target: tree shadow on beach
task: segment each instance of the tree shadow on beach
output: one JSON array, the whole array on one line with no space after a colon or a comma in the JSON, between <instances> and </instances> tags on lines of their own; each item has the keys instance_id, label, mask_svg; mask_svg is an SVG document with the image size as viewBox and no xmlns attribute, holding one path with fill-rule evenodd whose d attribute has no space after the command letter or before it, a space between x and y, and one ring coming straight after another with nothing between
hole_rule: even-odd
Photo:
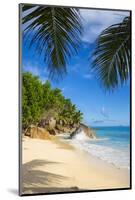
<instances>
[{"instance_id":1,"label":"tree shadow on beach","mask_svg":"<svg viewBox=\"0 0 135 200\"><path fill-rule=\"evenodd\" d=\"M45 167L46 165L59 164L58 162L51 162L47 160L33 160L22 165L22 187L21 189L23 194L42 193L49 193L65 191L76 191L79 189L76 187L67 188L59 187L61 181L69 178L65 176L63 176L45 171L37 170L37 167L43 166Z\"/></svg>"}]
</instances>

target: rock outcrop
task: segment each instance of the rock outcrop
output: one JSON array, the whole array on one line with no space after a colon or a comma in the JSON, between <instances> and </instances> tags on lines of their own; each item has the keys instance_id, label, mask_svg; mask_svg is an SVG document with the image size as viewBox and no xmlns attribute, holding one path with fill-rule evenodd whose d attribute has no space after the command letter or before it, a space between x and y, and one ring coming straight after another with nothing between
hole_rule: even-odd
<instances>
[{"instance_id":1,"label":"rock outcrop","mask_svg":"<svg viewBox=\"0 0 135 200\"><path fill-rule=\"evenodd\" d=\"M50 130L55 128L56 124L56 120L52 117L50 117L46 119L41 119L38 124L39 127L45 128L49 128Z\"/></svg>"},{"instance_id":2,"label":"rock outcrop","mask_svg":"<svg viewBox=\"0 0 135 200\"><path fill-rule=\"evenodd\" d=\"M46 129L34 126L30 126L25 133L25 135L30 137L33 138L37 138L49 140L53 137L50 135L50 134Z\"/></svg>"},{"instance_id":3,"label":"rock outcrop","mask_svg":"<svg viewBox=\"0 0 135 200\"><path fill-rule=\"evenodd\" d=\"M52 117L45 119L41 119L38 124L38 128L39 127L46 129L51 135L56 135L57 133L56 129L55 131L56 124L56 120Z\"/></svg>"},{"instance_id":4,"label":"rock outcrop","mask_svg":"<svg viewBox=\"0 0 135 200\"><path fill-rule=\"evenodd\" d=\"M76 135L81 133L83 130L83 132L87 137L92 139L96 139L96 135L94 131L89 127L86 125L81 123L79 127L72 133L71 132L70 138L72 138L76 136Z\"/></svg>"},{"instance_id":5,"label":"rock outcrop","mask_svg":"<svg viewBox=\"0 0 135 200\"><path fill-rule=\"evenodd\" d=\"M58 124L57 123L55 128L58 134L63 133L68 133L66 134L71 133L77 129L74 127L66 126Z\"/></svg>"},{"instance_id":6,"label":"rock outcrop","mask_svg":"<svg viewBox=\"0 0 135 200\"><path fill-rule=\"evenodd\" d=\"M51 139L54 136L60 134L69 134L70 139L71 138L74 138L76 135L81 136L77 134L82 134L87 137L95 140L96 136L95 132L91 128L84 124L83 123L70 125L66 125L55 122L57 121L52 117L48 119L44 119L40 120L40 121L37 126L32 125L25 131L25 135L30 137L33 138L47 139Z\"/></svg>"},{"instance_id":7,"label":"rock outcrop","mask_svg":"<svg viewBox=\"0 0 135 200\"><path fill-rule=\"evenodd\" d=\"M81 123L80 126L80 128L82 128L86 135L87 136L90 138L94 139L98 138L96 136L96 134L93 129L84 124Z\"/></svg>"},{"instance_id":8,"label":"rock outcrop","mask_svg":"<svg viewBox=\"0 0 135 200\"><path fill-rule=\"evenodd\" d=\"M51 135L55 135L63 133L68 133L66 134L70 133L69 134L75 131L78 126L78 125L75 124L71 125L65 125L61 120L58 122L52 117L50 117L46 119L41 119L38 124L38 127L45 128Z\"/></svg>"}]
</instances>

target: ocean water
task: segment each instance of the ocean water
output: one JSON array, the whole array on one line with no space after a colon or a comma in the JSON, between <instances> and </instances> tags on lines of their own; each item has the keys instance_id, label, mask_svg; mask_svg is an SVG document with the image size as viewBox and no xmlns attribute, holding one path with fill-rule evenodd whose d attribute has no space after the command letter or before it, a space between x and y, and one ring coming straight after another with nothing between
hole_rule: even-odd
<instances>
[{"instance_id":1,"label":"ocean water","mask_svg":"<svg viewBox=\"0 0 135 200\"><path fill-rule=\"evenodd\" d=\"M109 163L111 163L120 168L130 168L130 128L128 127L122 127L118 126L120 127L93 127L98 137L97 139L93 140L86 137L83 131L79 132L73 139L67 141L70 143L76 147L82 149L95 156Z\"/></svg>"}]
</instances>

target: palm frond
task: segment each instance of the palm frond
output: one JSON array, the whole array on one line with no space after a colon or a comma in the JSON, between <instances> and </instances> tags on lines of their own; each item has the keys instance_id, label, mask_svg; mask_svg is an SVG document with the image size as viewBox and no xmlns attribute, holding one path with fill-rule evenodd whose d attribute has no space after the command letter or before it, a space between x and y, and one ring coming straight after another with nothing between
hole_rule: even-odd
<instances>
[{"instance_id":1,"label":"palm frond","mask_svg":"<svg viewBox=\"0 0 135 200\"><path fill-rule=\"evenodd\" d=\"M29 4L22 4L22 10L23 12L35 7L35 5Z\"/></svg>"},{"instance_id":2,"label":"palm frond","mask_svg":"<svg viewBox=\"0 0 135 200\"><path fill-rule=\"evenodd\" d=\"M29 47L33 46L33 48L35 47L36 52L38 55L42 55L44 58L44 62L46 62L48 66L48 70L51 78L55 78L61 76L61 78L64 73L66 73L66 65L70 57L74 55L74 53L77 53L80 43L80 38L82 30L81 20L78 9L70 8L49 7L43 6L37 6L37 8L33 11L27 15L23 17L23 24L28 24L24 31L24 35L25 39L29 39L26 41L29 42Z\"/></svg>"},{"instance_id":3,"label":"palm frond","mask_svg":"<svg viewBox=\"0 0 135 200\"><path fill-rule=\"evenodd\" d=\"M125 17L123 21L121 23L115 24L109 27L102 32L99 36L96 43L96 47L94 52L92 56L93 57L92 66L93 71L96 73L97 77L105 88L106 89L112 90L125 82L129 78L130 72L130 56L131 52L130 41L131 40L130 35L130 17Z\"/></svg>"}]
</instances>

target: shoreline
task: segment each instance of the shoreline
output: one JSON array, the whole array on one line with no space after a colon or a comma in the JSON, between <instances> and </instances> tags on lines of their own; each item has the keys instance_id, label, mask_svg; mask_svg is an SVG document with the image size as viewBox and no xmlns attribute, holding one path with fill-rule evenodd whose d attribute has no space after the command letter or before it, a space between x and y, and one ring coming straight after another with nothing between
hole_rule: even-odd
<instances>
[{"instance_id":1,"label":"shoreline","mask_svg":"<svg viewBox=\"0 0 135 200\"><path fill-rule=\"evenodd\" d=\"M102 159L104 158L100 156L92 153L91 153L90 149L89 152L84 146L80 146L81 142L80 144L81 140L80 139L78 144L73 142L71 139L71 141L69 140L66 141L64 138L60 137L59 136L59 140L63 142L63 143L67 143L68 145L72 145L71 146L79 151L81 151L88 155L89 156L95 157L96 158L110 165L114 166L118 169L123 169L131 171L130 170L130 165L126 165L122 166L117 163L116 163L112 161L106 160L108 159ZM103 139L103 141L106 139L102 138L95 138L93 139L89 138L89 141L102 141ZM95 145L99 146L97 144L93 144ZM84 140L83 142L85 142Z\"/></svg>"},{"instance_id":2,"label":"shoreline","mask_svg":"<svg viewBox=\"0 0 135 200\"><path fill-rule=\"evenodd\" d=\"M28 137L23 137L22 152L22 161L23 165L22 180L23 183L22 188L22 194L42 193L46 193L58 191L58 192L67 191L90 190L102 189L125 188L130 188L130 173L128 169L117 168L116 166L100 159L95 156L89 154L89 153L79 149L75 148L71 145L65 142L58 139L50 140L32 139Z\"/></svg>"},{"instance_id":3,"label":"shoreline","mask_svg":"<svg viewBox=\"0 0 135 200\"><path fill-rule=\"evenodd\" d=\"M76 151L84 152L84 154L88 156L89 159L89 155L91 157L97 158L98 160L102 160L101 161L113 166L118 169L127 170L129 171L130 170L130 166L128 167L123 167L119 166L112 162L107 161L109 160L104 160L100 157L99 157L96 155L94 155L90 152L89 152L85 149L78 148L80 147L76 145L72 143L71 143L68 141L67 141L60 137L59 139L58 137L58 141L60 141L60 142L68 145L72 147L72 148L78 150ZM88 139L92 141L105 140L100 138L96 138L94 139Z\"/></svg>"}]
</instances>

